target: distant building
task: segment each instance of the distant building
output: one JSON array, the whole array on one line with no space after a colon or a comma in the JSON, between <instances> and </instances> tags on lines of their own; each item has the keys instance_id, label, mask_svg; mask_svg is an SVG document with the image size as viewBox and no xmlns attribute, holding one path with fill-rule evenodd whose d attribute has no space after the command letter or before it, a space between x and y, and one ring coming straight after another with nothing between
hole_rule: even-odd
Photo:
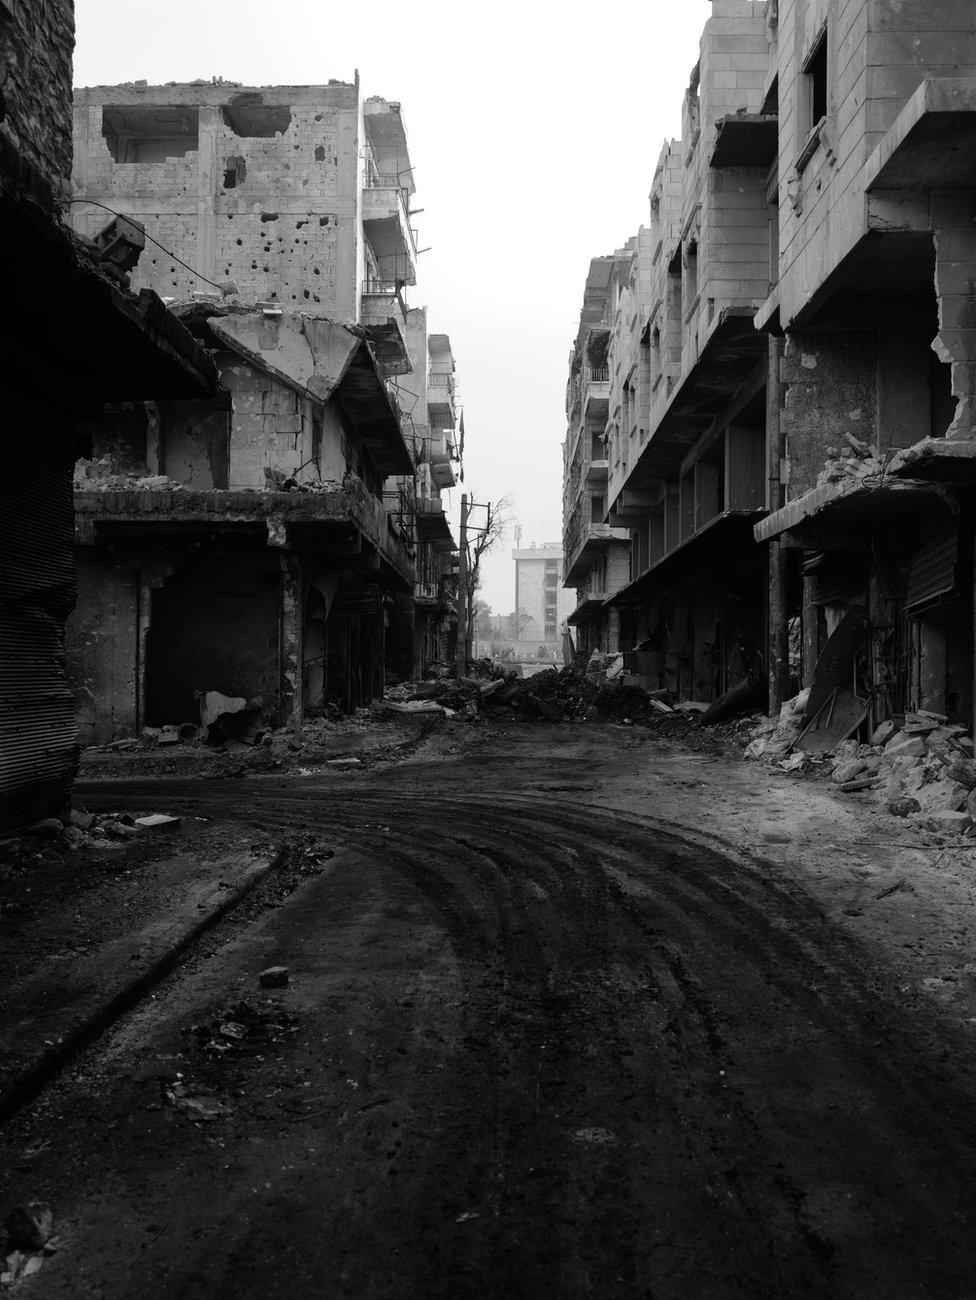
<instances>
[{"instance_id":1,"label":"distant building","mask_svg":"<svg viewBox=\"0 0 976 1300\"><path fill-rule=\"evenodd\" d=\"M541 648L555 656L561 647L561 628L574 607L573 595L561 586L563 549L557 542L540 546L514 549L512 553L515 564L515 613L517 633L512 646L519 654L536 655Z\"/></svg>"}]
</instances>

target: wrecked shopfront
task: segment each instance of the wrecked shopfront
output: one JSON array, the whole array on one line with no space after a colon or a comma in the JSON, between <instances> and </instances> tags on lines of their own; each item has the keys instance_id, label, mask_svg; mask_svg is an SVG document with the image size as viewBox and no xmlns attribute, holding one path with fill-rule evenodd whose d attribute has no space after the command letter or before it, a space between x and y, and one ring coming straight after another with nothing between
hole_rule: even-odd
<instances>
[{"instance_id":1,"label":"wrecked shopfront","mask_svg":"<svg viewBox=\"0 0 976 1300\"><path fill-rule=\"evenodd\" d=\"M112 224L102 213L89 242L72 235L63 220L70 187L72 6L55 0L39 0L34 5L3 6L4 83L0 143L0 210L8 255L4 283L14 309L5 338L3 398L3 508L0 512L0 837L59 813L70 793L78 758L78 737L64 660L64 628L75 597L71 484L74 422L102 411L104 402L203 397L214 392L217 377L210 357L149 289L135 296L113 256Z\"/></svg>"},{"instance_id":2,"label":"wrecked shopfront","mask_svg":"<svg viewBox=\"0 0 976 1300\"><path fill-rule=\"evenodd\" d=\"M415 578L413 537L386 514L381 494L387 477L412 474L412 455L364 332L322 319L209 305L186 314L193 328L216 351L222 390L219 399L130 407L84 427L76 481L79 599L68 629L68 658L83 741L101 744L152 727L195 722L200 716L199 697L210 690L247 701L269 725L300 724L304 715L331 705L350 710L382 694L387 656L387 626L398 599L412 596Z\"/></svg>"}]
</instances>

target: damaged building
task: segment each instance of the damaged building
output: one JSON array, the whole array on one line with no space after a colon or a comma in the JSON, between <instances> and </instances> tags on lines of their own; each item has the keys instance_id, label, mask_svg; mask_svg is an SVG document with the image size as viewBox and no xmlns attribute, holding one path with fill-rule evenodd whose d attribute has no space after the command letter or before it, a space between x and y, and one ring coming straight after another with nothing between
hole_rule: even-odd
<instances>
[{"instance_id":1,"label":"damaged building","mask_svg":"<svg viewBox=\"0 0 976 1300\"><path fill-rule=\"evenodd\" d=\"M30 5L3 8L4 59L3 113L0 122L0 206L11 255L7 269L7 289L17 306L17 322L6 344L4 395L4 508L0 516L0 835L59 812L68 796L77 762L78 738L65 663L65 623L75 599L72 492L75 423L100 416L106 402L141 402L158 399L205 400L216 390L216 370L209 354L148 287L131 293L116 262L120 233L108 213L91 226L92 240L77 237L66 223L71 171L71 78L74 35L73 6L65 0L42 0Z\"/></svg>"},{"instance_id":2,"label":"damaged building","mask_svg":"<svg viewBox=\"0 0 976 1300\"><path fill-rule=\"evenodd\" d=\"M591 524L628 530L630 553L626 578L592 590L586 564L566 570L578 596L576 623L603 629L582 646L635 652L648 684L707 704L749 681L756 702L768 691L772 709L810 683L841 644L844 681L856 714L874 723L918 707L973 725L972 401L974 335L970 293L976 247L976 37L971 6L959 0L908 0L893 8L859 0L714 0L684 104L682 138L665 144L651 185L650 221L628 245L629 267L613 271L621 254L593 262L606 268L607 306L598 321L589 282L570 375L584 374L588 342L607 329L604 513ZM592 464L602 448L590 432ZM568 457L564 489L576 466Z\"/></svg>"},{"instance_id":3,"label":"damaged building","mask_svg":"<svg viewBox=\"0 0 976 1300\"><path fill-rule=\"evenodd\" d=\"M269 725L293 725L329 706L351 711L381 694L386 683L415 675L448 654L456 616L457 551L440 493L456 483L460 425L450 339L428 334L426 309L407 305L405 291L416 282L416 240L408 212L414 181L399 105L362 97L357 83L309 87L241 88L230 83L103 87L75 92L75 220L83 230L108 206L145 227L146 245L132 269L133 283L154 285L217 364L220 391L212 400L121 405L78 429L76 491L80 595L68 634L68 653L83 740L93 744L199 718L199 699L210 690L251 703Z\"/></svg>"},{"instance_id":4,"label":"damaged building","mask_svg":"<svg viewBox=\"0 0 976 1300\"><path fill-rule=\"evenodd\" d=\"M771 67L767 110L778 110L779 276L755 323L774 340L776 399L770 424L770 463L782 470L771 486L773 511L754 531L770 555L771 684L773 704L812 680L828 639L842 623L856 632L856 671L847 684L873 722L920 707L970 726L973 721L973 527L972 502L974 332L971 291L976 252L976 31L970 4L914 0L891 11L868 3L800 5L782 0L770 25Z\"/></svg>"}]
</instances>

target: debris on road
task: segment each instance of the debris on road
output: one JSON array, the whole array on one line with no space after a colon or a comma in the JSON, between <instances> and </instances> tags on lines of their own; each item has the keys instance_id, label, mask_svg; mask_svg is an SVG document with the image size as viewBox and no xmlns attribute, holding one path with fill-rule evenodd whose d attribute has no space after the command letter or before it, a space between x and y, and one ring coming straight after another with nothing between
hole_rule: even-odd
<instances>
[{"instance_id":1,"label":"debris on road","mask_svg":"<svg viewBox=\"0 0 976 1300\"><path fill-rule=\"evenodd\" d=\"M168 1103L187 1114L196 1121L209 1122L231 1114L232 1108L211 1094L193 1089L179 1075L176 1081L164 1089L164 1094Z\"/></svg>"},{"instance_id":2,"label":"debris on road","mask_svg":"<svg viewBox=\"0 0 976 1300\"><path fill-rule=\"evenodd\" d=\"M3 1256L4 1265L0 1273L0 1286L9 1287L39 1271L47 1258L59 1250L59 1241L53 1234L53 1213L48 1206L40 1202L31 1202L24 1206L15 1207L6 1217L5 1224L7 1238Z\"/></svg>"},{"instance_id":3,"label":"debris on road","mask_svg":"<svg viewBox=\"0 0 976 1300\"><path fill-rule=\"evenodd\" d=\"M179 828L182 820L177 816L162 814L149 814L135 819L135 827L144 830L174 830Z\"/></svg>"},{"instance_id":4,"label":"debris on road","mask_svg":"<svg viewBox=\"0 0 976 1300\"><path fill-rule=\"evenodd\" d=\"M41 1249L53 1235L53 1212L48 1206L40 1202L31 1202L25 1206L19 1206L10 1211L4 1221L9 1245L18 1248L31 1251Z\"/></svg>"}]
</instances>

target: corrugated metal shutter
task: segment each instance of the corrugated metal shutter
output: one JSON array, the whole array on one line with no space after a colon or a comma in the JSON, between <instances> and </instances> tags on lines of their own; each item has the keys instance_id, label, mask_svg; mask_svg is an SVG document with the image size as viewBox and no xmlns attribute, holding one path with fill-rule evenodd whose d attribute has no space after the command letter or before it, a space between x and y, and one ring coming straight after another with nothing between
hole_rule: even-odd
<instances>
[{"instance_id":1,"label":"corrugated metal shutter","mask_svg":"<svg viewBox=\"0 0 976 1300\"><path fill-rule=\"evenodd\" d=\"M813 604L844 604L849 605L864 604L866 597L868 565L866 557L860 554L846 553L828 553L813 557L805 562L803 568L804 575L813 578L812 597Z\"/></svg>"},{"instance_id":2,"label":"corrugated metal shutter","mask_svg":"<svg viewBox=\"0 0 976 1300\"><path fill-rule=\"evenodd\" d=\"M918 548L912 561L906 600L906 611L909 615L921 613L954 593L956 586L956 568L958 556L958 531L956 525L951 523L941 528L937 533Z\"/></svg>"},{"instance_id":3,"label":"corrugated metal shutter","mask_svg":"<svg viewBox=\"0 0 976 1300\"><path fill-rule=\"evenodd\" d=\"M74 601L73 509L71 481L71 434L69 426L40 423L37 403L29 412L4 409L2 508L0 512L0 835L12 833L43 817L56 814L68 796L76 768L78 749L72 696L67 683L63 646L65 621Z\"/></svg>"}]
</instances>

